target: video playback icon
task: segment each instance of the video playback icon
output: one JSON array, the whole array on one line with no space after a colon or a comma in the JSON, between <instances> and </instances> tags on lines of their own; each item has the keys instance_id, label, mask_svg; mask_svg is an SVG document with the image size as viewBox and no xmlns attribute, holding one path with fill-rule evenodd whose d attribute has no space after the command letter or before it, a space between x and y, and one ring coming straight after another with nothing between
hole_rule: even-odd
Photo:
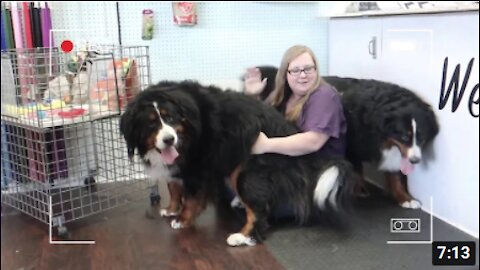
<instances>
[{"instance_id":1,"label":"video playback icon","mask_svg":"<svg viewBox=\"0 0 480 270\"><path fill-rule=\"evenodd\" d=\"M416 218L391 218L390 221L390 232L393 233L420 233L421 229L420 230L421 223L420 219Z\"/></svg>"}]
</instances>

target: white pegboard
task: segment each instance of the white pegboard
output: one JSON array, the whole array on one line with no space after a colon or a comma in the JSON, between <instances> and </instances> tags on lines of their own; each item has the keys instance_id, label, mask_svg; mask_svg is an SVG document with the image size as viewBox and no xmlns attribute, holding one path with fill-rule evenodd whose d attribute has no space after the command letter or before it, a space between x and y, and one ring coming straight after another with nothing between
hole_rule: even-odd
<instances>
[{"instance_id":1,"label":"white pegboard","mask_svg":"<svg viewBox=\"0 0 480 270\"><path fill-rule=\"evenodd\" d=\"M285 50L292 45L303 44L312 48L318 57L321 73L327 74L328 32L327 22L316 17L320 3L244 2L197 2L198 25L192 26L174 26L171 2L119 2L120 12L122 45L149 45L152 83L164 79L178 80L183 79L195 79L203 82L216 83L222 86L237 87L239 77L248 66L269 64L278 66ZM118 34L116 8L116 2L65 2L63 3L52 3L53 26L57 28L76 29L80 28L88 32L79 39L89 38L92 43L118 43ZM153 39L148 41L141 40L143 8L154 10L154 20L155 26ZM64 36L56 35L54 40L59 43Z\"/></svg>"},{"instance_id":2,"label":"white pegboard","mask_svg":"<svg viewBox=\"0 0 480 270\"><path fill-rule=\"evenodd\" d=\"M68 31L54 31L53 33L55 46L59 46L63 40L70 40L76 45L80 46L87 41L92 44L118 44L118 30L116 6L115 2L94 1L88 2L73 2L54 2L50 3L52 20L52 29L57 30L70 30Z\"/></svg>"}]
</instances>

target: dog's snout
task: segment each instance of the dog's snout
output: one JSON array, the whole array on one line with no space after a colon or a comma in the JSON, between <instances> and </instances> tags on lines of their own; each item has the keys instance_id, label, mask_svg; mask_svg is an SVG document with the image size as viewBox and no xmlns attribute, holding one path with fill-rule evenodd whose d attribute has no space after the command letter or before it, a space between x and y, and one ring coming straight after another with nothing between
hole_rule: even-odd
<instances>
[{"instance_id":1,"label":"dog's snout","mask_svg":"<svg viewBox=\"0 0 480 270\"><path fill-rule=\"evenodd\" d=\"M421 160L421 158L419 157L413 157L409 158L409 161L413 164L419 163Z\"/></svg>"},{"instance_id":2,"label":"dog's snout","mask_svg":"<svg viewBox=\"0 0 480 270\"><path fill-rule=\"evenodd\" d=\"M172 146L174 142L174 137L172 136L167 136L163 138L163 140L164 144L168 146Z\"/></svg>"}]
</instances>

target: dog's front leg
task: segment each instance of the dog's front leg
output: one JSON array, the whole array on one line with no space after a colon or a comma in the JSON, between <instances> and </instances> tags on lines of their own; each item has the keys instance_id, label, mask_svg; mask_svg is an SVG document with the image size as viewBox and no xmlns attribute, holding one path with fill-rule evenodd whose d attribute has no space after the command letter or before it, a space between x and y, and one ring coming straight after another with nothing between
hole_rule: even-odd
<instances>
[{"instance_id":1,"label":"dog's front leg","mask_svg":"<svg viewBox=\"0 0 480 270\"><path fill-rule=\"evenodd\" d=\"M179 213L182 206L183 190L183 184L181 180L174 180L168 182L168 188L170 195L170 201L168 206L167 207L160 210L160 216L167 216L165 217L174 216L178 216Z\"/></svg>"},{"instance_id":2,"label":"dog's front leg","mask_svg":"<svg viewBox=\"0 0 480 270\"><path fill-rule=\"evenodd\" d=\"M406 185L402 181L402 176L399 171L398 173L387 172L385 174L388 182L388 187L394 198L399 204L401 206L405 208L409 208L416 209L421 207L421 203L413 198L406 189Z\"/></svg>"},{"instance_id":3,"label":"dog's front leg","mask_svg":"<svg viewBox=\"0 0 480 270\"><path fill-rule=\"evenodd\" d=\"M197 216L205 209L206 205L206 199L204 195L199 192L196 196L187 196L184 201L182 209L180 215L177 219L172 220L171 225L172 229L177 229L186 228L192 226Z\"/></svg>"}]
</instances>

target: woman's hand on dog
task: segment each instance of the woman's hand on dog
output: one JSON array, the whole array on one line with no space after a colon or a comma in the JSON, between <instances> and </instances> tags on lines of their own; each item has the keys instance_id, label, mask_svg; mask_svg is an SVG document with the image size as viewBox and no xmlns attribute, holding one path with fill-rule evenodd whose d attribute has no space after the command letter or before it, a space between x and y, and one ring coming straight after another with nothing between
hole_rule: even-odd
<instances>
[{"instance_id":1,"label":"woman's hand on dog","mask_svg":"<svg viewBox=\"0 0 480 270\"><path fill-rule=\"evenodd\" d=\"M262 80L261 79L261 73L259 69L255 67L251 67L253 68L248 68L244 78L245 94L250 95L258 95L263 91L265 87L267 82L267 77Z\"/></svg>"},{"instance_id":2,"label":"woman's hand on dog","mask_svg":"<svg viewBox=\"0 0 480 270\"><path fill-rule=\"evenodd\" d=\"M252 148L251 153L254 154L263 154L267 152L268 151L267 148L269 138L267 137L265 133L261 132L260 132L255 143Z\"/></svg>"}]
</instances>

